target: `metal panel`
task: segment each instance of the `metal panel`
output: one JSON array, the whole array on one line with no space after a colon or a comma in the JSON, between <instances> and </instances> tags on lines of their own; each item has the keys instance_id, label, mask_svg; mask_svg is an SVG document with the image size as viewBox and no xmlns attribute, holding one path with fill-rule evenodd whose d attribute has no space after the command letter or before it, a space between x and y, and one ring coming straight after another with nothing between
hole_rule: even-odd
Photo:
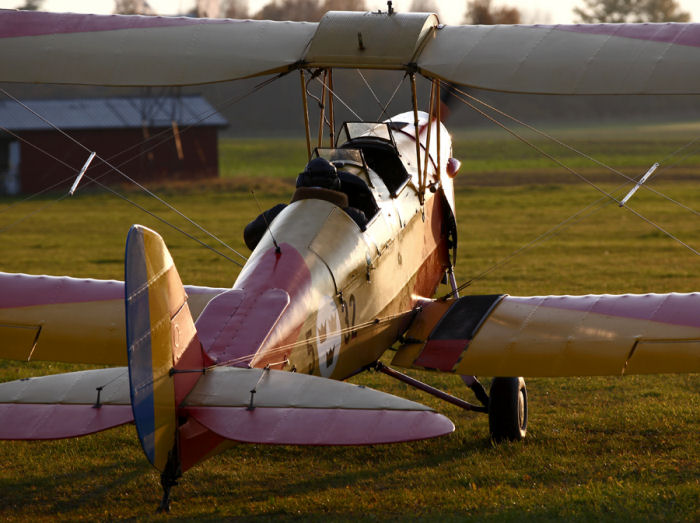
<instances>
[{"instance_id":1,"label":"metal panel","mask_svg":"<svg viewBox=\"0 0 700 523\"><path fill-rule=\"evenodd\" d=\"M399 69L414 61L414 57L438 23L437 15L427 13L398 13L390 14L378 12L330 12L326 14L320 22L304 60L313 66L351 67L366 68Z\"/></svg>"}]
</instances>

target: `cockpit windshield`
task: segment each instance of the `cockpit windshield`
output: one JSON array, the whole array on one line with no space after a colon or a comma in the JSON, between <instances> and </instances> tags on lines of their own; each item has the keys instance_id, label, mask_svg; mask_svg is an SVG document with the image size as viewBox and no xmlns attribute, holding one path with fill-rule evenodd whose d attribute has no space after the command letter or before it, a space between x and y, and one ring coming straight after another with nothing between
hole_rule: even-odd
<instances>
[{"instance_id":1,"label":"cockpit windshield","mask_svg":"<svg viewBox=\"0 0 700 523\"><path fill-rule=\"evenodd\" d=\"M315 151L315 156L323 158L336 165L336 167L346 165L354 165L360 168L366 168L366 166L362 153L359 149L353 149L317 148Z\"/></svg>"},{"instance_id":2,"label":"cockpit windshield","mask_svg":"<svg viewBox=\"0 0 700 523\"><path fill-rule=\"evenodd\" d=\"M366 122L346 122L343 126L338 136L337 144L342 144L357 138L378 138L393 143L393 139L390 128L386 123Z\"/></svg>"}]
</instances>

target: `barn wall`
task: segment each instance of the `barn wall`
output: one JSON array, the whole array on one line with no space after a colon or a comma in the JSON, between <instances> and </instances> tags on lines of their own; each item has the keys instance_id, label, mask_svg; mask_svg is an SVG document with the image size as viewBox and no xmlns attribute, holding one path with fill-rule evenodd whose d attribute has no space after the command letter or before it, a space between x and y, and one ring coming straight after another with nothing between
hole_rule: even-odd
<instances>
[{"instance_id":1,"label":"barn wall","mask_svg":"<svg viewBox=\"0 0 700 523\"><path fill-rule=\"evenodd\" d=\"M28 143L22 143L20 172L22 192L29 194L52 187L58 190L67 190L89 155L89 151L96 151L100 157L108 160L130 177L142 183L153 181L188 180L218 177L218 154L217 131L216 127L198 127L180 133L184 158L178 159L172 128L148 129L147 133L152 139L144 144L144 131L140 129L127 129L84 131L66 131L86 147L87 151L64 136L55 131L28 131L20 134ZM111 185L129 182L96 158L85 175ZM51 157L41 152L37 148L49 153Z\"/></svg>"}]
</instances>

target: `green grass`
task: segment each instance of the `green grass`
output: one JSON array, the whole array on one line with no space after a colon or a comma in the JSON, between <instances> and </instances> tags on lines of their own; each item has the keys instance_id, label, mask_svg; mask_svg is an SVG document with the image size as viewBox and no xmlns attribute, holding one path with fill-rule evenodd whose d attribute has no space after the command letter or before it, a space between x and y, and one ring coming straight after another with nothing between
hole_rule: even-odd
<instances>
[{"instance_id":1,"label":"green grass","mask_svg":"<svg viewBox=\"0 0 700 523\"><path fill-rule=\"evenodd\" d=\"M222 178L238 178L242 176L289 178L291 174L302 170L307 157L305 140L292 138L271 140L257 138L259 139L229 139L220 141L220 174Z\"/></svg>"},{"instance_id":2,"label":"green grass","mask_svg":"<svg viewBox=\"0 0 700 523\"><path fill-rule=\"evenodd\" d=\"M188 472L174 491L173 517L185 519L422 520L658 520L697 521L700 517L700 377L695 375L559 379L529 379L530 409L529 435L523 443L492 446L488 441L486 416L468 413L373 372L352 380L431 405L451 418L458 427L453 435L425 442L360 448L321 448L238 446ZM700 291L699 258L623 208L607 204L472 283L471 293L552 294ZM133 426L128 426L84 438L53 442L0 442L0 520L151 518L160 496L158 478L141 453ZM22 203L14 199L0 200L1 270L122 279L124 241L129 225L138 221L163 233L185 282L219 286L232 285L239 268L113 196L87 192L54 204L53 197ZM528 166L490 183L506 160L494 158L491 171L460 173L457 197L460 244L457 274L460 282L474 277L602 196L594 188L580 183L544 181ZM287 198L304 157L288 142L227 142L222 153L241 162L249 176L210 184L160 188L159 194L245 255L240 230L259 211L248 190L255 189L263 209ZM630 205L695 248L700 248L699 217L647 191L639 191ZM700 185L671 170L653 186L694 209L700 208ZM61 364L0 361L0 381L83 368ZM609 149L623 158L620 167L635 165L661 153L665 145L650 152L622 141ZM215 242L146 196L128 191L129 197L207 242ZM459 379L452 375L412 373L458 396L469 397ZM510 143L501 142L503 155L514 153ZM483 144L474 147L488 164ZM469 149L459 141L457 150ZM606 191L616 186L605 181Z\"/></svg>"}]
</instances>

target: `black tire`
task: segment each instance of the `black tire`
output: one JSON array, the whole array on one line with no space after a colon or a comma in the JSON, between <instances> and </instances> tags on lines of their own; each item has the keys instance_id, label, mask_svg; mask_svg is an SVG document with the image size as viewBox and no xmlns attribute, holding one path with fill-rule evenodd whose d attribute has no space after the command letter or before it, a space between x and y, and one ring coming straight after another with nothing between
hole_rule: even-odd
<instances>
[{"instance_id":1,"label":"black tire","mask_svg":"<svg viewBox=\"0 0 700 523\"><path fill-rule=\"evenodd\" d=\"M504 440L517 441L522 440L526 434L528 413L527 392L524 379L520 377L495 377L491 384L489 406L489 429L492 440L499 443Z\"/></svg>"}]
</instances>

